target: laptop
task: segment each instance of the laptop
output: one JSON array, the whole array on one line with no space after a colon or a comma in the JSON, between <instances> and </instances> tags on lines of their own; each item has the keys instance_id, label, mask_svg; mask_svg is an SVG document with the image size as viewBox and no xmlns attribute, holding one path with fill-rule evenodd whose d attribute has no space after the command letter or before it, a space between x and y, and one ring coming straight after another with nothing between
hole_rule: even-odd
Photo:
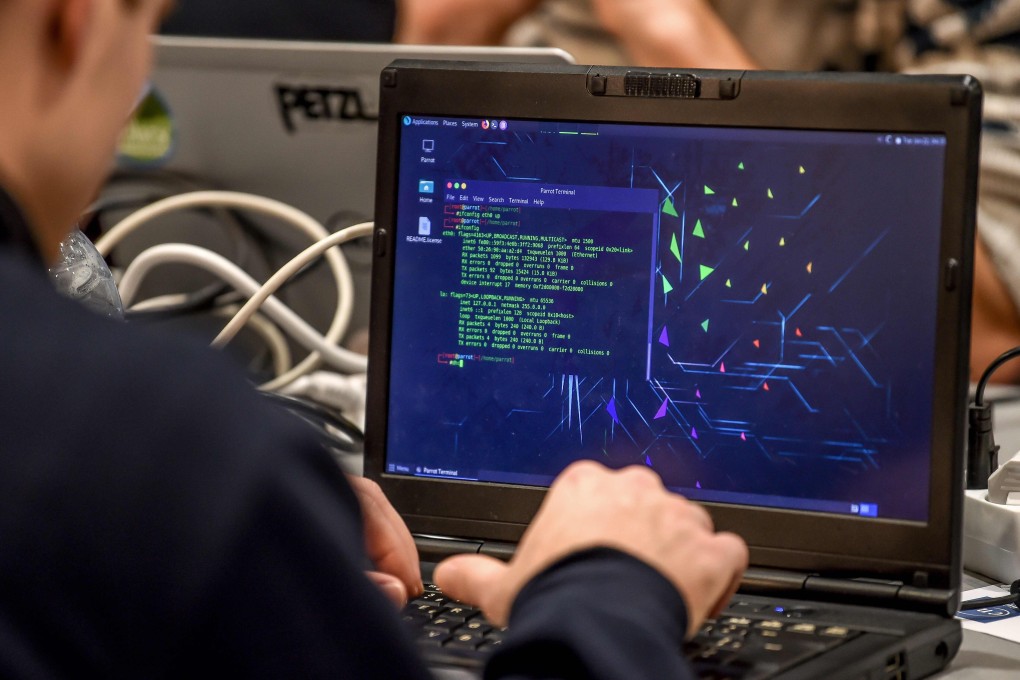
<instances>
[{"instance_id":1,"label":"laptop","mask_svg":"<svg viewBox=\"0 0 1020 680\"><path fill-rule=\"evenodd\" d=\"M258 194L291 204L332 227L347 226L373 218L379 72L396 58L492 60L515 62L572 62L570 54L554 48L420 46L364 43L310 42L166 36L155 36L154 41L155 62L150 81L153 106L165 113L166 129L143 129L123 147L116 166L122 181L126 174L134 187L147 178L159 189L216 188ZM368 327L369 256L366 244L345 247L358 292L352 325L355 330ZM189 241L216 247L223 240L222 229L215 223L184 230L174 227ZM312 324L327 327L333 311L318 304L296 299L291 302ZM299 249L307 245L270 220L255 219L268 231L276 230ZM125 246L135 252L147 246L144 235ZM319 276L323 296L328 295L332 285L326 275ZM193 269L182 272L184 286L195 279ZM179 292L182 286L171 283L167 289Z\"/></svg>"},{"instance_id":2,"label":"laptop","mask_svg":"<svg viewBox=\"0 0 1020 680\"><path fill-rule=\"evenodd\" d=\"M715 625L851 635L788 665L742 666L736 677L920 678L944 668L960 644L961 510L969 322L981 89L972 77L655 70L575 66L396 63L382 72L365 473L379 482L416 535L425 562L463 551L509 557L555 475L573 460L592 458L613 467L644 464L659 473L667 487L704 504L721 530L735 531L749 543L752 564L730 609Z\"/></svg>"}]
</instances>

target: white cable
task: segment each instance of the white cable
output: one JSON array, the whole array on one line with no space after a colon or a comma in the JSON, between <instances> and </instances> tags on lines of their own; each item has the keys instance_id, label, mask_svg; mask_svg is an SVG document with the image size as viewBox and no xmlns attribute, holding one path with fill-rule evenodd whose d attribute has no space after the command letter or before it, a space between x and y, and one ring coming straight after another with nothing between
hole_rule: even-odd
<instances>
[{"instance_id":1,"label":"white cable","mask_svg":"<svg viewBox=\"0 0 1020 680\"><path fill-rule=\"evenodd\" d=\"M187 294L167 294L140 301L129 306L125 305L126 309L133 312L140 312L161 311L174 308L182 303L187 302L190 296Z\"/></svg>"},{"instance_id":2,"label":"white cable","mask_svg":"<svg viewBox=\"0 0 1020 680\"><path fill-rule=\"evenodd\" d=\"M105 258L129 235L147 223L161 216L182 210L200 208L231 208L261 213L275 217L316 242L330 233L316 220L307 214L287 204L261 196L241 192L223 191L195 191L172 196L152 203L124 218L96 241L95 246Z\"/></svg>"},{"instance_id":3,"label":"white cable","mask_svg":"<svg viewBox=\"0 0 1020 680\"><path fill-rule=\"evenodd\" d=\"M152 301L131 305L143 280L154 267L169 263L186 264L201 268L212 273L251 299L265 289L267 284L262 286L249 275L222 255L198 246L187 244L162 244L148 249L139 255L126 270L121 282L120 291L125 304L132 309L153 305ZM362 372L366 370L367 361L363 355L338 347L312 327L277 298L271 296L271 292L262 299L265 314L303 346L318 353L337 369L348 372ZM249 314L258 308L249 301L233 318L230 323L239 323L242 327L248 318L239 320L242 313ZM336 243L362 234L350 234L352 227L329 237ZM260 387L264 389L279 389L271 385L275 380ZM301 268L304 263L315 258L307 257L296 267ZM170 298L159 298L169 302ZM252 311L245 312L246 307Z\"/></svg>"},{"instance_id":4,"label":"white cable","mask_svg":"<svg viewBox=\"0 0 1020 680\"><path fill-rule=\"evenodd\" d=\"M200 191L173 196L156 202L128 216L97 241L95 246L105 258L121 240L144 224L156 218L178 210L205 207L233 208L258 212L272 216L302 231L313 241L319 241L330 233L315 219L290 205L264 197L237 192L213 191ZM353 279L345 259L338 249L332 249L325 253L325 258L336 280L337 292L337 310L325 337L330 345L337 345L348 327L353 310ZM262 387L270 390L277 389L310 372L318 366L321 358L317 352L313 352L288 372Z\"/></svg>"},{"instance_id":5,"label":"white cable","mask_svg":"<svg viewBox=\"0 0 1020 680\"><path fill-rule=\"evenodd\" d=\"M249 326L261 336L270 349L274 364L273 371L276 376L283 374L292 367L292 356L286 338L276 325L261 314L256 314L250 320ZM168 294L141 301L130 306L129 311L136 312L156 312L175 308L190 299L189 294ZM212 310L215 315L231 319L241 307L238 303Z\"/></svg>"},{"instance_id":6,"label":"white cable","mask_svg":"<svg viewBox=\"0 0 1020 680\"><path fill-rule=\"evenodd\" d=\"M247 325L262 338L270 352L273 362L273 375L278 376L287 372L292 366L292 357L287 340L279 328L262 314L257 313L250 318ZM216 309L212 312L217 316L228 318L234 315L240 306L236 304Z\"/></svg>"},{"instance_id":7,"label":"white cable","mask_svg":"<svg viewBox=\"0 0 1020 680\"><path fill-rule=\"evenodd\" d=\"M291 396L300 396L341 412L360 428L364 429L367 378L366 374L341 375L331 372L317 371L300 378L284 388L281 393Z\"/></svg>"},{"instance_id":8,"label":"white cable","mask_svg":"<svg viewBox=\"0 0 1020 680\"><path fill-rule=\"evenodd\" d=\"M374 222L365 222L339 231L310 246L293 258L276 272L262 285L261 289L244 304L239 312L227 325L214 340L212 344L215 347L223 347L243 327L247 318L293 276L305 266L342 244L353 239L371 235L374 227Z\"/></svg>"}]
</instances>

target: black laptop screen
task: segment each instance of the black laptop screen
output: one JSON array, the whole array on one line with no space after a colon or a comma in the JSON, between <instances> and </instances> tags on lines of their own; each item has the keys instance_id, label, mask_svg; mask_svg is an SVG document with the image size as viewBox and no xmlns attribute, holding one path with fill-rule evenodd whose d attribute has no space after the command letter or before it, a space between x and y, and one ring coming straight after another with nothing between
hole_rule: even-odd
<instances>
[{"instance_id":1,"label":"black laptop screen","mask_svg":"<svg viewBox=\"0 0 1020 680\"><path fill-rule=\"evenodd\" d=\"M408 116L403 117L399 172L386 469L391 474L545 486L571 461L589 457L615 467L638 464L655 468L668 486L696 500L921 521L928 520L934 351L945 138L937 135L662 126Z\"/></svg>"}]
</instances>

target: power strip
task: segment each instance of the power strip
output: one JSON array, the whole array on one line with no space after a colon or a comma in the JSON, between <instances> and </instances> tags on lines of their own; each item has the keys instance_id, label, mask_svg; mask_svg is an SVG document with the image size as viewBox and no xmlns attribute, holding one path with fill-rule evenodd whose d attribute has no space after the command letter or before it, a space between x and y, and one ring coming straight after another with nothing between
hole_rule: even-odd
<instances>
[{"instance_id":1,"label":"power strip","mask_svg":"<svg viewBox=\"0 0 1020 680\"><path fill-rule=\"evenodd\" d=\"M1001 583L1011 583L1020 577L1020 504L996 504L987 500L988 493L986 489L966 490L964 509L963 558L965 569L997 580Z\"/></svg>"}]
</instances>

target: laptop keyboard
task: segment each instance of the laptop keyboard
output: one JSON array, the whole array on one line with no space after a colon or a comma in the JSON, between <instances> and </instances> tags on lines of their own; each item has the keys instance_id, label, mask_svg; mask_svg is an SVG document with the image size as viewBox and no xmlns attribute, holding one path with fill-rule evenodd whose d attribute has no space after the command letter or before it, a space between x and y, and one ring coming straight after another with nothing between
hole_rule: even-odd
<instances>
[{"instance_id":1,"label":"laptop keyboard","mask_svg":"<svg viewBox=\"0 0 1020 680\"><path fill-rule=\"evenodd\" d=\"M771 677L857 636L859 632L842 626L822 625L799 620L781 607L758 600L746 602L738 597L718 619L707 621L693 638L684 643L684 652L700 678L735 680L755 680ZM464 666L481 666L488 655L501 645L506 631L487 622L479 610L448 598L434 585L428 584L422 596L408 603L402 613L406 625L410 627L421 652L431 663Z\"/></svg>"}]
</instances>

